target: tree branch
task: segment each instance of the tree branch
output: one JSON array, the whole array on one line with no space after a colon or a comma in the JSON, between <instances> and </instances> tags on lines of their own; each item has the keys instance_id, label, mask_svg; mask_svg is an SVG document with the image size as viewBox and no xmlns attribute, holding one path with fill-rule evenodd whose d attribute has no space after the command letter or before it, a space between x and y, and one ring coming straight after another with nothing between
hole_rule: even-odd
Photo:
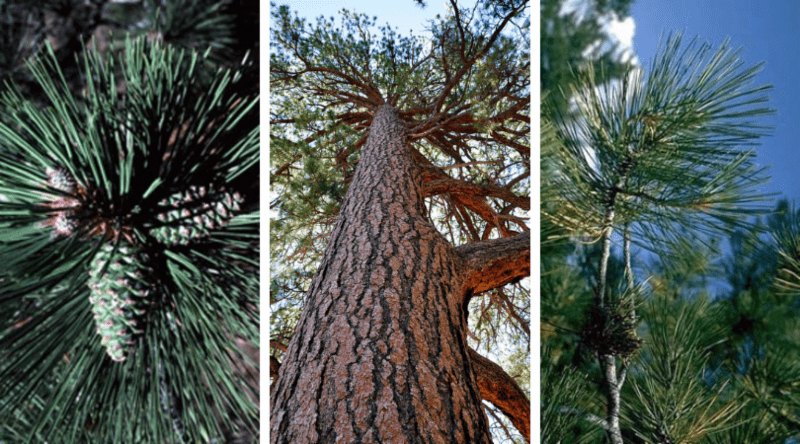
<instances>
[{"instance_id":1,"label":"tree branch","mask_svg":"<svg viewBox=\"0 0 800 444\"><path fill-rule=\"evenodd\" d=\"M454 192L450 194L453 200L468 208L488 223L487 230L495 227L499 230L503 238L511 237L514 233L509 230L502 222L495 210L483 198L467 193ZM488 230L486 237L488 239Z\"/></svg>"},{"instance_id":2,"label":"tree branch","mask_svg":"<svg viewBox=\"0 0 800 444\"><path fill-rule=\"evenodd\" d=\"M481 398L490 402L504 413L510 420L527 442L530 442L530 401L526 395L513 378L506 373L499 365L484 357L469 347L469 356L477 377Z\"/></svg>"},{"instance_id":3,"label":"tree branch","mask_svg":"<svg viewBox=\"0 0 800 444\"><path fill-rule=\"evenodd\" d=\"M530 232L525 232L512 237L475 242L456 247L456 251L468 265L467 288L472 290L472 295L499 287L520 278L530 276Z\"/></svg>"},{"instance_id":4,"label":"tree branch","mask_svg":"<svg viewBox=\"0 0 800 444\"><path fill-rule=\"evenodd\" d=\"M517 322L521 330L530 338L530 331L528 323L523 320L517 311L517 308L508 297L505 293L501 287L496 293L497 298L500 300L499 304L507 314Z\"/></svg>"},{"instance_id":5,"label":"tree branch","mask_svg":"<svg viewBox=\"0 0 800 444\"><path fill-rule=\"evenodd\" d=\"M270 378L274 379L278 377L280 366L281 365L279 361L273 356L271 355L269 356L270 360L269 370L270 374Z\"/></svg>"},{"instance_id":6,"label":"tree branch","mask_svg":"<svg viewBox=\"0 0 800 444\"><path fill-rule=\"evenodd\" d=\"M501 23L496 27L484 46L478 53L464 63L460 70L451 78L446 78L446 83L432 106L430 114L427 120L411 130L412 135L421 129L431 124L434 118L441 113L445 100L452 90L469 71L476 62L486 56L508 22L526 7L527 2L523 2L504 17ZM447 60L443 55L443 61ZM447 72L446 65L445 72Z\"/></svg>"},{"instance_id":7,"label":"tree branch","mask_svg":"<svg viewBox=\"0 0 800 444\"><path fill-rule=\"evenodd\" d=\"M489 196L499 198L524 210L530 210L530 198L527 196L517 196L507 189L491 184L483 184L481 185L448 177L445 174L445 177L425 183L424 188L424 192L426 196L435 195L450 192L455 192L471 194L477 196Z\"/></svg>"}]
</instances>

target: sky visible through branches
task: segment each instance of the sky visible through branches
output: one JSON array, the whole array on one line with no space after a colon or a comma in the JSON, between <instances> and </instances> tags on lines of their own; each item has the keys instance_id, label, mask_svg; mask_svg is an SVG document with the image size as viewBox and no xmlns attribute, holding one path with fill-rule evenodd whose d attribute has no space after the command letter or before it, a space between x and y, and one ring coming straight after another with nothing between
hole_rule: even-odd
<instances>
[{"instance_id":1,"label":"sky visible through branches","mask_svg":"<svg viewBox=\"0 0 800 444\"><path fill-rule=\"evenodd\" d=\"M800 149L796 142L800 135L800 88L800 84L795 81L800 60L796 35L796 26L800 21L800 4L788 2L771 2L766 5L745 0L707 0L700 2L685 0L633 1L630 17L610 19L606 28L612 39L620 44L620 49L628 50L644 69L656 52L659 42L671 32L681 32L688 40L696 36L716 47L726 38L730 39L731 46L742 49L742 58L749 64L764 63L764 69L755 79L756 84L771 84L774 88L770 94L770 104L778 113L765 119L765 123L775 127L772 136L765 139L756 151L758 164L772 167L769 172L772 178L762 189L765 193L776 193L796 203L800 203L800 182L797 178L796 170L800 164ZM570 0L565 8L571 10L580 8L581 0Z\"/></svg>"},{"instance_id":2,"label":"sky visible through branches","mask_svg":"<svg viewBox=\"0 0 800 444\"><path fill-rule=\"evenodd\" d=\"M771 2L766 5L744 0L710 0L699 2L688 0L639 0L634 2L631 12L635 26L632 52L645 68L655 53L659 41L671 32L682 32L688 40L697 35L701 41L710 41L715 48L728 36L733 47L742 47L742 58L749 64L765 62L764 70L754 79L756 84L770 83L775 87L770 93L770 105L777 110L777 114L766 118L765 123L775 126L772 136L764 139L756 149L758 164L771 166L769 173L772 179L760 189L767 193L776 193L775 199L784 197L800 206L800 181L797 177L800 165L800 84L796 80L800 59L795 25L800 22L800 5L789 2ZM293 0L289 2L278 0L278 4L288 3L292 10L313 23L318 16L336 17L343 7L351 11L378 17L377 23L382 25L387 23L403 35L411 29L414 35L425 35L425 24L438 14L444 15L448 2L444 0L428 0L426 9L417 6L413 0L407 0L389 3L360 0ZM537 372L533 372L531 384L533 404L538 402ZM474 1L463 1L464 6L472 6ZM534 431L539 426L534 422Z\"/></svg>"},{"instance_id":3,"label":"sky visible through branches","mask_svg":"<svg viewBox=\"0 0 800 444\"><path fill-rule=\"evenodd\" d=\"M450 3L446 0L427 0L425 8L421 7L412 0L401 1L389 3L364 0L294 0L290 1L278 0L274 2L278 6L286 4L300 17L306 19L309 24L315 24L318 17L323 16L327 18L334 17L338 24L340 19L339 12L343 9L356 13L365 14L370 17L378 17L377 25L382 26L388 24L400 34L405 36L410 30L413 35L423 36L427 35L426 27L428 22L435 19L437 14L444 16ZM475 4L475 0L458 1L460 6L472 8ZM270 191L268 200L272 201L276 196ZM270 218L276 215L270 212Z\"/></svg>"},{"instance_id":4,"label":"sky visible through branches","mask_svg":"<svg viewBox=\"0 0 800 444\"><path fill-rule=\"evenodd\" d=\"M434 19L437 14L444 15L449 4L448 0L426 0L426 7L422 8L412 0L392 2L377 2L365 0L301 0L283 1L277 0L276 4L287 4L302 17L309 19L312 23L321 15L328 17L337 17L340 10L346 9L352 12L363 13L370 17L377 16L379 26L387 23L400 33L405 34L411 31L416 35L425 35L425 29L427 21ZM458 1L462 7L474 7L475 1L473 0Z\"/></svg>"},{"instance_id":5,"label":"sky visible through branches","mask_svg":"<svg viewBox=\"0 0 800 444\"><path fill-rule=\"evenodd\" d=\"M768 206L773 209L778 199L788 199L791 205L800 205L800 180L797 175L800 168L800 106L800 84L796 81L800 58L795 26L800 22L800 4L788 2L771 2L765 5L742 0L709 0L698 2L687 0L635 1L630 12L635 26L632 49L644 68L656 52L659 42L671 32L682 32L686 38L698 36L701 41L709 41L715 48L728 37L732 46L742 50L742 59L750 64L763 63L763 69L754 79L755 84L769 84L774 87L769 93L769 106L776 110L776 114L764 118L763 123L773 126L774 130L755 147L757 165L768 166L769 181L758 189L764 193L773 194L773 201ZM711 283L711 293L723 294L728 291L727 284Z\"/></svg>"}]
</instances>

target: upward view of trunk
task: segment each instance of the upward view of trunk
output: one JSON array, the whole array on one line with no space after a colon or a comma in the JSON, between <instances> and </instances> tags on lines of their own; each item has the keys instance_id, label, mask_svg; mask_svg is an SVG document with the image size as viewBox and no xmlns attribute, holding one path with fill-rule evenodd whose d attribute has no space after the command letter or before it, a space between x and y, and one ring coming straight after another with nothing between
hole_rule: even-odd
<instances>
[{"instance_id":1,"label":"upward view of trunk","mask_svg":"<svg viewBox=\"0 0 800 444\"><path fill-rule=\"evenodd\" d=\"M406 128L393 107L385 105L376 110L365 147L318 271L312 282L302 313L280 369L271 400L271 443L488 443L492 442L467 344L465 297L472 279L469 261L442 237L424 217L422 177L406 139Z\"/></svg>"}]
</instances>

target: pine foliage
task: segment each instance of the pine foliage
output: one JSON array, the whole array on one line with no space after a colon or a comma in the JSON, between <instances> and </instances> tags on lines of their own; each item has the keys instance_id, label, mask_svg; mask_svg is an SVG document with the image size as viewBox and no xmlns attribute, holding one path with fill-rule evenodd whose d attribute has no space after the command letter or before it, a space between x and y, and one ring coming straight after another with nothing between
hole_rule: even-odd
<instances>
[{"instance_id":1,"label":"pine foliage","mask_svg":"<svg viewBox=\"0 0 800 444\"><path fill-rule=\"evenodd\" d=\"M206 70L209 54L184 50L150 39L127 40L118 55L90 51L81 59L84 88L76 90L51 49L29 66L42 95L35 102L13 85L2 92L0 132L0 258L4 265L0 273L0 421L0 440L11 442L211 442L258 431L258 388L240 369L259 365L235 345L244 340L258 345L258 198L251 185L259 161L257 96L242 94L243 68L219 69L211 77Z\"/></svg>"},{"instance_id":2,"label":"pine foliage","mask_svg":"<svg viewBox=\"0 0 800 444\"><path fill-rule=\"evenodd\" d=\"M583 82L571 92L581 118L573 120L562 114L559 119L566 152L559 158L560 172L552 186L563 191L556 206L561 210L546 216L569 231L597 239L610 227L631 225L633 239L640 239L651 248L660 239L672 239L676 227L707 233L738 221L758 208L752 204L764 199L755 188L766 179L762 171L753 164L754 152L743 149L762 136L768 128L754 120L771 112L764 104L769 86L752 86L752 81L760 66L746 67L726 42L713 52L709 45L692 41L684 45L680 36L674 35L666 40L648 70L633 69L617 82L598 84L591 67L582 76Z\"/></svg>"},{"instance_id":3,"label":"pine foliage","mask_svg":"<svg viewBox=\"0 0 800 444\"><path fill-rule=\"evenodd\" d=\"M574 108L565 110L547 99L542 129L543 176L543 256L542 305L543 315L542 426L544 442L723 443L748 442L784 443L797 437L797 369L796 251L798 237L796 212L781 203L764 225L750 216L765 213L767 197L757 190L767 175L754 164L752 147L770 129L759 121L772 112L766 105L767 86L753 85L760 66L747 66L725 42L718 49L673 35L668 38L647 70L631 69L618 79L605 83L605 75L584 64L575 72L580 80L563 100ZM717 297L712 296L709 282L715 282Z\"/></svg>"}]
</instances>

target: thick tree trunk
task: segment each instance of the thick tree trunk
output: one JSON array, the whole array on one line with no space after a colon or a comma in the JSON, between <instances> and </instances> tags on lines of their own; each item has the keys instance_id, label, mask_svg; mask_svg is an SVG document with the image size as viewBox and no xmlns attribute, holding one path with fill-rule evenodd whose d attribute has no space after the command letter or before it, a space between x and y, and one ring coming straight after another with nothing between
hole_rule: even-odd
<instances>
[{"instance_id":1,"label":"thick tree trunk","mask_svg":"<svg viewBox=\"0 0 800 444\"><path fill-rule=\"evenodd\" d=\"M280 368L271 407L271 443L491 443L491 438L466 342L466 311L462 308L469 284L469 265L424 217L422 178L406 140L406 129L393 107L383 106L376 110L368 139L318 271L313 279L302 314Z\"/></svg>"}]
</instances>

